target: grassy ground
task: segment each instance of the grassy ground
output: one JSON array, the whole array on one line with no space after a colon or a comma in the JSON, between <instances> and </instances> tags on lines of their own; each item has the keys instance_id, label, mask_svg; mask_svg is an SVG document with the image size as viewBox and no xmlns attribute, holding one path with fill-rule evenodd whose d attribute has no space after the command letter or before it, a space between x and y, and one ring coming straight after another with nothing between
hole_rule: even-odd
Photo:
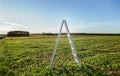
<instances>
[{"instance_id":1,"label":"grassy ground","mask_svg":"<svg viewBox=\"0 0 120 76\"><path fill-rule=\"evenodd\" d=\"M104 76L108 75L119 76L120 74L120 36L72 36L78 55L80 61L82 66L81 68L78 67L74 60L68 40L66 36L62 36L60 43L57 50L57 54L55 58L54 64L52 69L49 69L50 62L52 55L53 51L57 36L42 36L36 35L38 36L24 37L6 37L5 39L1 39L0 42L0 76L49 76L54 76L58 75L63 76L87 76Z\"/></svg>"}]
</instances>

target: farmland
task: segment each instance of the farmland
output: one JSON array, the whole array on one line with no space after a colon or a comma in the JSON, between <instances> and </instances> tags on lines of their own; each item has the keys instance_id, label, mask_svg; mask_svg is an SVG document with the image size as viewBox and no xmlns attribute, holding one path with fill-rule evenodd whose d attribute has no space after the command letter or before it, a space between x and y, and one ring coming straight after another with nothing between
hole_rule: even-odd
<instances>
[{"instance_id":1,"label":"farmland","mask_svg":"<svg viewBox=\"0 0 120 76\"><path fill-rule=\"evenodd\" d=\"M72 37L76 50L78 54L78 57L81 63L81 68L78 67L74 60L68 40L66 36L62 36L62 37L58 46L57 53L53 64L53 68L51 69L49 69L50 62L55 44L57 36L37 35L38 36L22 37L7 37L3 39L0 40L0 76L49 76L58 76L56 75L65 76L90 76L107 76L105 75L119 76L120 74L120 36L86 36L76 35L72 35Z\"/></svg>"}]
</instances>

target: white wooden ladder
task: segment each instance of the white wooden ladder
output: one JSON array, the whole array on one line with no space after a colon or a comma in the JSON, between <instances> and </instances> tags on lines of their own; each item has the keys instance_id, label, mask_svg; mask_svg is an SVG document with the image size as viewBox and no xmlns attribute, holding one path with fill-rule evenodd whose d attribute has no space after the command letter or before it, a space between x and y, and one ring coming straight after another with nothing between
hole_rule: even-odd
<instances>
[{"instance_id":1,"label":"white wooden ladder","mask_svg":"<svg viewBox=\"0 0 120 76\"><path fill-rule=\"evenodd\" d=\"M68 38L71 48L74 58L75 62L77 63L79 67L81 67L77 54L77 53L74 46L70 33L68 28L66 20L63 20L61 25L60 29L57 40L56 39L56 44L54 49L52 58L50 64L50 68L52 68L53 63L56 53L57 48L59 43L61 33L63 25L64 25L67 33Z\"/></svg>"}]
</instances>

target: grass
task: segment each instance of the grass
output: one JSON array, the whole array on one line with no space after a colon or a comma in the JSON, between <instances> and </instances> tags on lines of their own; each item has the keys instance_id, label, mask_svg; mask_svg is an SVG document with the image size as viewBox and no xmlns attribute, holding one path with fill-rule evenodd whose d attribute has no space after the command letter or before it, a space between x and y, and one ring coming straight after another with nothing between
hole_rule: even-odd
<instances>
[{"instance_id":1,"label":"grass","mask_svg":"<svg viewBox=\"0 0 120 76\"><path fill-rule=\"evenodd\" d=\"M45 35L45 36L40 35L42 36L36 35L38 36L24 37L7 37L3 39L0 40L0 76L57 76L55 75L64 76L89 76L104 76L108 75L119 76L120 74L120 36L72 36L73 38L74 44L76 48L78 55L80 61L82 66L81 68L78 67L74 60L68 40L66 36L62 36L60 43L58 47L57 52L52 69L49 69L50 62L55 44L57 36L49 36Z\"/></svg>"}]
</instances>

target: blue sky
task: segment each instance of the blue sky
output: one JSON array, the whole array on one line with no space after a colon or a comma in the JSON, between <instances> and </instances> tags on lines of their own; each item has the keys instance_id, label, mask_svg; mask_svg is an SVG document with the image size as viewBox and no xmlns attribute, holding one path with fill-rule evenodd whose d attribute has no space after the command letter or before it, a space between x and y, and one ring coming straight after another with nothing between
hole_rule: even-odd
<instances>
[{"instance_id":1,"label":"blue sky","mask_svg":"<svg viewBox=\"0 0 120 76\"><path fill-rule=\"evenodd\" d=\"M97 33L120 33L120 0L0 0L0 33L6 33L11 30L26 30L31 32L32 33L37 33L48 32L57 33L59 30L61 24L64 19L67 21L70 32L74 32ZM64 28L63 31L64 32L65 32Z\"/></svg>"}]
</instances>

